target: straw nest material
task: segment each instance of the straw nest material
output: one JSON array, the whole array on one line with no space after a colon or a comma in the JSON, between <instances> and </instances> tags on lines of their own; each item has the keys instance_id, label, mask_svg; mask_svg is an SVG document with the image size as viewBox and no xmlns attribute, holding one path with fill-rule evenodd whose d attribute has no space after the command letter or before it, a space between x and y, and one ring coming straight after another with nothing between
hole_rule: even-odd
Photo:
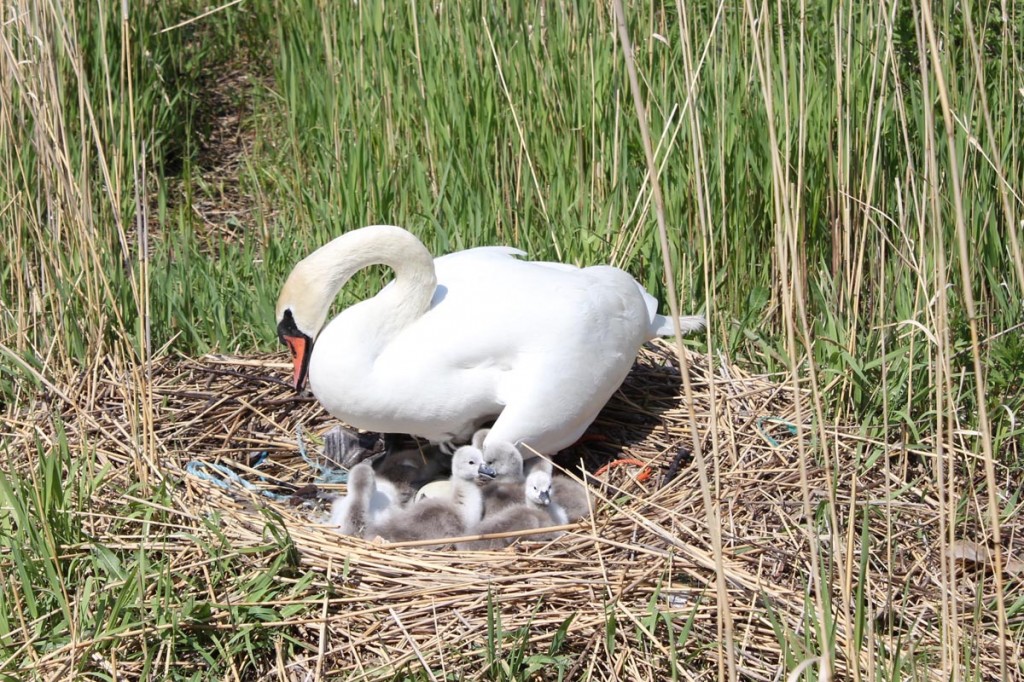
<instances>
[{"instance_id":1,"label":"straw nest material","mask_svg":"<svg viewBox=\"0 0 1024 682\"><path fill-rule=\"evenodd\" d=\"M316 483L319 472L300 456L296 433L300 424L315 462L315 437L336 425L312 397L294 395L282 356L165 360L152 367L151 393L157 445L152 466L173 482L184 519L219 519L219 531L238 547L265 544L269 533L287 531L303 565L321 572L333 595L311 610L304 631L316 653L301 665L331 673L374 678L384 670L428 668L451 675L478 675L492 648L505 653L523 645L545 679L561 668L567 679L600 678L665 679L673 668L683 679L718 674L729 628L738 674L746 679L776 679L815 651L803 648L817 624L815 591L823 588L838 660L832 662L839 677L882 663L866 659L901 652L920 661L915 671L942 680L941 571L948 564L938 549L940 511L928 458L857 436L854 430L814 426L809 396L796 393L786 378L755 376L702 355L688 354L694 413L684 401L679 366L671 346L659 341L644 347L629 378L581 442L556 461L568 471L595 470L625 457L647 464L607 467L592 516L552 542L521 542L502 552L461 552L375 543L342 536L319 524L327 495L344 491L344 485ZM992 576L962 560L953 567L961 578L956 611L969 614L976 608L976 590L991 596ZM993 618L984 618L972 649L984 672L997 674L998 637ZM706 466L712 506L717 510L724 556L716 558L698 460L691 451L694 426ZM238 476L217 485L205 464L216 464ZM104 419L70 414L71 428L93 428ZM97 409L109 415L131 407L99 400ZM822 586L811 577L814 552ZM856 649L858 636L877 644Z\"/></svg>"}]
</instances>

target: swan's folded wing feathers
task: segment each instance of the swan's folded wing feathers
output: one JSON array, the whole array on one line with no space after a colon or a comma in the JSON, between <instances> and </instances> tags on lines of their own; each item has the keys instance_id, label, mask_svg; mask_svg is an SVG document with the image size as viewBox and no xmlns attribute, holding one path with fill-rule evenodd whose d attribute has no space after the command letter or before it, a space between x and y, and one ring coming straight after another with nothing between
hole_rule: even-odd
<instances>
[{"instance_id":1,"label":"swan's folded wing feathers","mask_svg":"<svg viewBox=\"0 0 1024 682\"><path fill-rule=\"evenodd\" d=\"M486 258L503 257L514 257L518 258L528 256L526 252L513 247L503 246L483 246L456 252L436 257L434 260L436 268L442 268L462 260L467 259L477 261Z\"/></svg>"},{"instance_id":2,"label":"swan's folded wing feathers","mask_svg":"<svg viewBox=\"0 0 1024 682\"><path fill-rule=\"evenodd\" d=\"M679 321L680 323L680 331L683 335L703 330L706 324L706 321L703 315L682 316ZM653 332L654 336L675 336L675 328L672 318L668 316L656 315L653 322L654 330Z\"/></svg>"}]
</instances>

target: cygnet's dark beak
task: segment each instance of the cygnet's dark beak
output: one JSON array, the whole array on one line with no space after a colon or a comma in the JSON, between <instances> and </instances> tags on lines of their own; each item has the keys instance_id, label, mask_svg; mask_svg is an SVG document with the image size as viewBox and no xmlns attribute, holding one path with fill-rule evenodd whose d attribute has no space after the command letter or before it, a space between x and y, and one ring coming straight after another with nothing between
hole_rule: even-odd
<instances>
[{"instance_id":1,"label":"cygnet's dark beak","mask_svg":"<svg viewBox=\"0 0 1024 682\"><path fill-rule=\"evenodd\" d=\"M493 480L497 475L496 471L490 466L486 464L480 464L478 471L478 479L485 480Z\"/></svg>"},{"instance_id":2,"label":"cygnet's dark beak","mask_svg":"<svg viewBox=\"0 0 1024 682\"><path fill-rule=\"evenodd\" d=\"M542 505L549 505L550 501L550 492L545 490L539 493L539 499Z\"/></svg>"}]
</instances>

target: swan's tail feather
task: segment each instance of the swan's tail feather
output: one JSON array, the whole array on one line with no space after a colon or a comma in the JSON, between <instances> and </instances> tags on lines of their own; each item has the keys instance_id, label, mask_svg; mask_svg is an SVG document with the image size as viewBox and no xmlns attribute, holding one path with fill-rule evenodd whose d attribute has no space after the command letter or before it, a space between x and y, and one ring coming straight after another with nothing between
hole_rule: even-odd
<instances>
[{"instance_id":1,"label":"swan's tail feather","mask_svg":"<svg viewBox=\"0 0 1024 682\"><path fill-rule=\"evenodd\" d=\"M637 286L645 300L651 320L651 338L662 336L673 336L675 332L671 317L657 314L658 301L637 282ZM681 316L680 321L680 330L683 335L702 330L705 326L706 321L703 315L694 315L690 316Z\"/></svg>"},{"instance_id":2,"label":"swan's tail feather","mask_svg":"<svg viewBox=\"0 0 1024 682\"><path fill-rule=\"evenodd\" d=\"M706 321L704 315L692 315L679 317L679 325L681 333L684 335L702 330L706 326ZM672 318L661 315L655 315L652 326L653 328L653 336L674 336L675 330Z\"/></svg>"}]
</instances>

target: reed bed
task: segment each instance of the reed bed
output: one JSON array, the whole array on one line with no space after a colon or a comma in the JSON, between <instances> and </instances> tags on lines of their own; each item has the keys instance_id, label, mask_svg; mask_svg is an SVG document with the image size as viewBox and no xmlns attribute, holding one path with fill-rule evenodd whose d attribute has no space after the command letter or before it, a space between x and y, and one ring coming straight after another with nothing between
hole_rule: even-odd
<instances>
[{"instance_id":1,"label":"reed bed","mask_svg":"<svg viewBox=\"0 0 1024 682\"><path fill-rule=\"evenodd\" d=\"M1021 513L1024 260L1021 256L1022 3L581 3L369 3L279 2L43 3L14 0L0 31L0 678L146 680L365 678L628 679L1024 679ZM584 442L558 459L570 473L629 457L650 466L611 468L591 519L559 540L490 553L435 552L341 538L317 523L327 497L345 486L317 483L317 471L297 453L296 426L303 425L308 445L333 424L310 398L291 393L273 332L273 299L296 259L346 229L383 220L411 227L436 254L483 244L519 245L537 259L620 264L665 302L679 292L684 310L706 314L710 329L681 377L667 344L652 344ZM192 462L221 466L237 476L226 489L189 473ZM340 304L371 295L384 279L377 270L347 286Z\"/></svg>"},{"instance_id":2,"label":"reed bed","mask_svg":"<svg viewBox=\"0 0 1024 682\"><path fill-rule=\"evenodd\" d=\"M153 447L146 478L171 486L173 505L165 528L148 538L148 550L181 555L170 563L184 588L203 583L208 562L194 557L195 537L220 536L249 564L240 576L297 582L293 598L260 606L277 611L274 627L291 629L307 642L308 656L281 659L267 677L299 679L306 673L368 680L406 669L473 677L507 662L510 651L521 651L518 673L536 677L664 679L713 677L730 655L743 679L773 679L806 657L800 641L815 623L808 532L820 533L819 555L838 678L854 677L900 652L916 661L915 678L946 679L937 604L951 598L956 613L973 614L992 594L983 548L962 543L957 557L940 555L941 492L935 490L930 454L864 438L852 427L796 424L797 403L809 398L773 376L751 375L727 362L688 352L695 422L681 396L679 364L668 343L658 341L643 348L634 370L581 443L556 459L568 472L593 471L620 458L640 459L649 469L618 465L592 481L595 513L553 542L520 542L505 551L461 552L364 541L339 535L321 524L325 501L344 486L316 482L318 473L299 453L297 426L314 438L336 424L309 395L295 395L285 381L287 364L281 355L163 358L153 364L148 385L153 407ZM89 504L89 532L107 547L130 547L141 541L135 523L101 513L122 504L139 458L124 415L136 409L123 377L98 372L87 381L89 393L70 402L39 403L10 435L27 448L38 438L98 443L95 466L113 472ZM710 465L725 555L716 563L690 447L692 422ZM980 615L971 634L971 654L983 676L998 677L999 643L995 619ZM1007 587L1019 594L1024 522L1012 515L1004 527ZM717 564L725 574L735 651L725 652L715 586ZM219 464L240 477L219 485L188 472L190 461ZM807 472L815 515L805 518L797 462L800 438L809 453ZM274 538L295 569L271 576L265 549ZM942 595L941 566L956 558L960 592ZM230 589L208 583L212 602L231 604ZM122 647L142 646L146 633L126 633ZM58 411L67 436L45 433ZM843 527L829 530L829 498ZM135 679L131 665L118 667L120 679ZM1010 660L1019 659L1019 642L1008 641ZM229 623L194 622L190 627L227 627ZM885 464L888 457L913 464L902 468ZM819 458L831 459L831 475Z\"/></svg>"}]
</instances>

